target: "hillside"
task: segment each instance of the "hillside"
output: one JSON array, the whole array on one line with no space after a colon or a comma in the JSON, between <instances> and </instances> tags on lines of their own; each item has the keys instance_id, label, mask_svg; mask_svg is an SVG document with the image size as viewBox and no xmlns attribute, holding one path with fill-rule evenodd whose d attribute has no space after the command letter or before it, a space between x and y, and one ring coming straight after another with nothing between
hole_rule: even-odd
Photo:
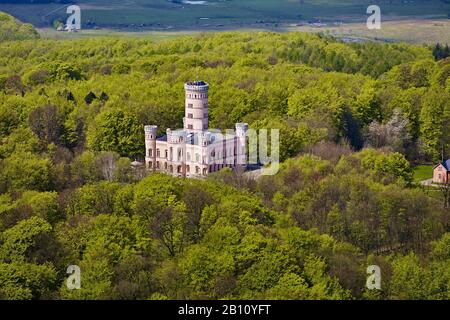
<instances>
[{"instance_id":1,"label":"hillside","mask_svg":"<svg viewBox=\"0 0 450 320\"><path fill-rule=\"evenodd\" d=\"M0 12L0 41L16 40L35 39L40 38L38 33L31 24L26 24L22 23L6 13Z\"/></svg>"},{"instance_id":2,"label":"hillside","mask_svg":"<svg viewBox=\"0 0 450 320\"><path fill-rule=\"evenodd\" d=\"M344 43L325 35L296 33L246 32L224 32L182 37L168 41L155 42L147 38L121 38L0 42L0 299L382 299L450 299L450 213L439 190L425 190L414 183L412 162L435 163L443 150L450 155L450 59L434 60L432 47L404 44ZM185 110L183 82L200 78L210 84L208 112L210 128L229 129L237 122L248 122L252 128L280 129L282 165L278 174L250 181L242 172L225 169L204 179L186 179L147 172L141 167L131 167L131 161L144 158L144 124L159 124L159 135L167 128L180 128ZM375 264L382 268L382 290L366 290L366 267ZM76 264L82 269L81 290L69 290L65 284L67 266Z\"/></svg>"}]
</instances>

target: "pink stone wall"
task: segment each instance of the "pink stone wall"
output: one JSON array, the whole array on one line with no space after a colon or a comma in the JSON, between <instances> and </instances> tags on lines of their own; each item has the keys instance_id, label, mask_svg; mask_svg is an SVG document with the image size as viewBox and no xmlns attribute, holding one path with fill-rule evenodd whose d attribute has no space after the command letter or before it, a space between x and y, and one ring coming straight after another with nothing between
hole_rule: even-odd
<instances>
[{"instance_id":1,"label":"pink stone wall","mask_svg":"<svg viewBox=\"0 0 450 320\"><path fill-rule=\"evenodd\" d=\"M448 181L449 177L449 173L442 164L440 164L434 169L433 180L434 183L445 183Z\"/></svg>"}]
</instances>

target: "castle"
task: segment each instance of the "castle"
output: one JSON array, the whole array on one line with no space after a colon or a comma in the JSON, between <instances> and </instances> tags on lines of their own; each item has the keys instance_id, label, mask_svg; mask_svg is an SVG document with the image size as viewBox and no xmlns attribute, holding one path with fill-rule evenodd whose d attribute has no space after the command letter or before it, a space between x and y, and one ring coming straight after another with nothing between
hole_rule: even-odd
<instances>
[{"instance_id":1,"label":"castle","mask_svg":"<svg viewBox=\"0 0 450 320\"><path fill-rule=\"evenodd\" d=\"M176 130L166 129L166 135L157 138L157 125L145 125L146 167L150 170L164 172L175 176L188 177L204 177L210 173L218 171L225 167L234 168L241 167L245 169L247 161L247 139L248 123L237 123L235 132L224 135L219 130L208 130L208 93L209 85L203 81L194 81L185 83L185 113L183 129Z\"/></svg>"}]
</instances>

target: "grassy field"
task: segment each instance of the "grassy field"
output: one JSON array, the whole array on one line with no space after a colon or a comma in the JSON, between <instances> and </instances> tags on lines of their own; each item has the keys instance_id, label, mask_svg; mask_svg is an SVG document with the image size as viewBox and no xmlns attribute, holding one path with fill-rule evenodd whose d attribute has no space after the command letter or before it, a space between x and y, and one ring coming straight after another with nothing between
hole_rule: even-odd
<instances>
[{"instance_id":1,"label":"grassy field","mask_svg":"<svg viewBox=\"0 0 450 320\"><path fill-rule=\"evenodd\" d=\"M413 177L414 181L428 196L433 198L439 201L443 201L443 195L441 190L435 186L424 186L420 185L420 182L426 180L431 179L433 176L433 165L419 165L415 167L414 168L414 175Z\"/></svg>"},{"instance_id":2,"label":"grassy field","mask_svg":"<svg viewBox=\"0 0 450 320\"><path fill-rule=\"evenodd\" d=\"M332 25L319 28L307 25L299 26L290 24L280 25L278 27L270 26L258 28L243 27L227 28L203 28L184 30L162 30L158 31L152 30L130 31L130 30L102 28L97 30L89 29L85 29L76 33L58 32L51 28L42 28L38 30L43 38L60 39L72 39L98 37L144 37L159 41L178 37L183 35L196 34L203 32L216 32L222 30L230 30L237 29L243 31L263 30L284 32L285 31L316 32L324 32L339 37L354 37L358 38L382 41L398 41L414 43L424 43L433 44L437 42L444 43L450 43L450 20L403 20L401 21L389 21L383 22L381 30L368 30L363 23L345 23L337 27Z\"/></svg>"},{"instance_id":3,"label":"grassy field","mask_svg":"<svg viewBox=\"0 0 450 320\"><path fill-rule=\"evenodd\" d=\"M431 165L419 165L414 168L414 180L415 182L419 182L424 180L431 179L433 175L433 166Z\"/></svg>"},{"instance_id":4,"label":"grassy field","mask_svg":"<svg viewBox=\"0 0 450 320\"><path fill-rule=\"evenodd\" d=\"M369 30L364 23L345 23L339 26L328 25L320 28L316 28L309 26L289 26L285 28L288 31L318 32L319 31L331 34L338 37L355 37L365 39L388 41L399 41L415 43L421 43L434 44L438 42L443 43L450 43L450 19L443 20L423 19L417 19L413 20L383 21L382 26L380 30Z\"/></svg>"},{"instance_id":5,"label":"grassy field","mask_svg":"<svg viewBox=\"0 0 450 320\"><path fill-rule=\"evenodd\" d=\"M366 8L371 3L367 0L237 0L225 1L221 0L189 1L196 4L190 4L183 0L176 2L165 0L85 0L77 2L82 9L82 18L84 23L90 22L102 27L130 28L134 27L171 28L187 28L254 25L258 24L262 26L279 23L302 21L317 19L328 21L360 22L366 19ZM393 0L380 0L376 2L382 9L383 19L388 20L403 18L446 18L450 11L450 3L445 3L441 0L417 0L413 1ZM0 10L9 13L26 22L30 22L39 27L48 27L54 19L64 20L66 16L65 9L67 5L55 4L0 4Z\"/></svg>"}]
</instances>

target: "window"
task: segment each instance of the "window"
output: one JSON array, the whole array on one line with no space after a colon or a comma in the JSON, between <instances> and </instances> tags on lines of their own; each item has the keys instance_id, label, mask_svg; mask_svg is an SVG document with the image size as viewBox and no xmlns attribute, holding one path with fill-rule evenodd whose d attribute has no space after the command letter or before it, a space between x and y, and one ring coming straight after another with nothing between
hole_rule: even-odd
<instances>
[{"instance_id":1,"label":"window","mask_svg":"<svg viewBox=\"0 0 450 320\"><path fill-rule=\"evenodd\" d=\"M148 156L150 157L154 156L153 155L152 149L148 149Z\"/></svg>"},{"instance_id":2,"label":"window","mask_svg":"<svg viewBox=\"0 0 450 320\"><path fill-rule=\"evenodd\" d=\"M188 124L188 129L193 129L193 125L192 124Z\"/></svg>"},{"instance_id":3,"label":"window","mask_svg":"<svg viewBox=\"0 0 450 320\"><path fill-rule=\"evenodd\" d=\"M160 163L158 160L156 163L156 168L159 169L160 167Z\"/></svg>"},{"instance_id":4,"label":"window","mask_svg":"<svg viewBox=\"0 0 450 320\"><path fill-rule=\"evenodd\" d=\"M188 108L193 108L193 104L191 103L189 103L188 106Z\"/></svg>"},{"instance_id":5,"label":"window","mask_svg":"<svg viewBox=\"0 0 450 320\"><path fill-rule=\"evenodd\" d=\"M160 149L156 149L156 156L159 157L160 157Z\"/></svg>"},{"instance_id":6,"label":"window","mask_svg":"<svg viewBox=\"0 0 450 320\"><path fill-rule=\"evenodd\" d=\"M191 161L191 157L190 152L187 152L187 161Z\"/></svg>"},{"instance_id":7,"label":"window","mask_svg":"<svg viewBox=\"0 0 450 320\"><path fill-rule=\"evenodd\" d=\"M188 114L188 118L192 119L193 118L193 114L189 113Z\"/></svg>"},{"instance_id":8,"label":"window","mask_svg":"<svg viewBox=\"0 0 450 320\"><path fill-rule=\"evenodd\" d=\"M168 166L167 162L165 162L164 165L164 169L167 170Z\"/></svg>"},{"instance_id":9,"label":"window","mask_svg":"<svg viewBox=\"0 0 450 320\"><path fill-rule=\"evenodd\" d=\"M200 169L197 165L195 169L197 170L195 170L197 174L200 172Z\"/></svg>"},{"instance_id":10,"label":"window","mask_svg":"<svg viewBox=\"0 0 450 320\"><path fill-rule=\"evenodd\" d=\"M168 151L166 148L165 153L165 157L167 160L168 156Z\"/></svg>"},{"instance_id":11,"label":"window","mask_svg":"<svg viewBox=\"0 0 450 320\"><path fill-rule=\"evenodd\" d=\"M208 118L208 113L204 113L203 116L204 118Z\"/></svg>"},{"instance_id":12,"label":"window","mask_svg":"<svg viewBox=\"0 0 450 320\"><path fill-rule=\"evenodd\" d=\"M200 156L197 152L195 156L196 158L195 157L197 164L200 160Z\"/></svg>"}]
</instances>

